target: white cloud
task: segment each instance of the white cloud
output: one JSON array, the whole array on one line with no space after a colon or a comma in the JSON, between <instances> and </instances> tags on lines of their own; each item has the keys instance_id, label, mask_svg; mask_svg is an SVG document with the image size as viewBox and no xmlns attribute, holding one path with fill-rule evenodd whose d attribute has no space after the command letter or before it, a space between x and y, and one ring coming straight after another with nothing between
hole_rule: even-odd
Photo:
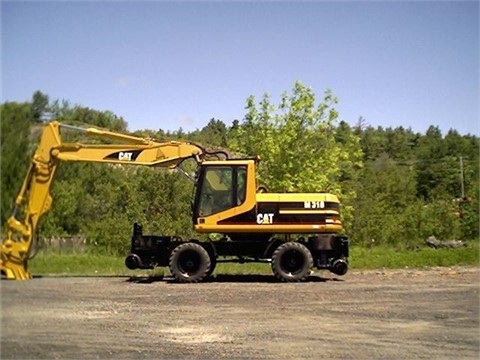
<instances>
[{"instance_id":1,"label":"white cloud","mask_svg":"<svg viewBox=\"0 0 480 360\"><path fill-rule=\"evenodd\" d=\"M115 79L114 82L115 87L120 89L131 88L135 87L144 89L149 87L150 86L150 82L149 82L147 77L145 76L132 76L127 75L123 76L120 76Z\"/></svg>"},{"instance_id":2,"label":"white cloud","mask_svg":"<svg viewBox=\"0 0 480 360\"><path fill-rule=\"evenodd\" d=\"M185 129L187 129L192 128L195 122L193 118L188 116L182 116L178 118L177 119L177 125Z\"/></svg>"},{"instance_id":3,"label":"white cloud","mask_svg":"<svg viewBox=\"0 0 480 360\"><path fill-rule=\"evenodd\" d=\"M134 79L133 77L129 76L123 76L115 79L114 83L116 88L126 88L130 86L133 83Z\"/></svg>"}]
</instances>

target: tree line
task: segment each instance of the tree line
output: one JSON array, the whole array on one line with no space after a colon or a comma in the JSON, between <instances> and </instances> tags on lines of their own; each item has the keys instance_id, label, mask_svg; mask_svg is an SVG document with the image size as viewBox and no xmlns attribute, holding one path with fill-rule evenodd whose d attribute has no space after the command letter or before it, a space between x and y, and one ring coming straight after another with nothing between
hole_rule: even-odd
<instances>
[{"instance_id":1,"label":"tree line","mask_svg":"<svg viewBox=\"0 0 480 360\"><path fill-rule=\"evenodd\" d=\"M257 180L271 192L312 192L327 191L338 195L341 201L345 231L355 245L367 247L383 245L412 249L422 245L425 239L432 235L440 239L479 240L479 159L480 141L474 134L462 135L452 128L445 135L433 124L424 134L400 127L394 128L370 127L361 119L353 126L341 120L336 108L338 100L329 89L319 96L309 87L297 81L290 92L285 92L276 104L267 93L259 99L247 97L244 118L229 125L219 119L212 118L204 128L193 131L152 129L137 130L133 135L163 140L180 139L199 143L210 149L225 149L235 156L261 156ZM121 167L102 164L65 162L60 165L52 190L53 206L39 224L39 237L80 235L86 237L91 251L125 254L128 250L133 222L142 222L146 233L179 235L185 238L200 237L192 229L190 211L193 183L181 173L145 167ZM46 94L36 91L28 103L8 102L1 104L1 211L2 233L38 141L43 123L50 119L81 126L88 125L127 133L128 123L110 111L101 111L59 100L51 101Z\"/></svg>"}]
</instances>

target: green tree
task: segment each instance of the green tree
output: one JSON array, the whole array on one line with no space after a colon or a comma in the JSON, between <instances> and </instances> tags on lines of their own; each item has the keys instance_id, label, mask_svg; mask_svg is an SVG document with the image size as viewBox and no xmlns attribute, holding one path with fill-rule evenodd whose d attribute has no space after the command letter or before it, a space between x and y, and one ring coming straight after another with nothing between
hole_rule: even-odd
<instances>
[{"instance_id":1,"label":"green tree","mask_svg":"<svg viewBox=\"0 0 480 360\"><path fill-rule=\"evenodd\" d=\"M434 126L430 126L425 135L420 138L418 142L418 147L416 152L417 156L417 193L422 199L429 200L436 198L447 198L451 197L445 193L445 178L452 179L457 173L455 157L449 157L443 144L443 138L440 129Z\"/></svg>"},{"instance_id":2,"label":"green tree","mask_svg":"<svg viewBox=\"0 0 480 360\"><path fill-rule=\"evenodd\" d=\"M30 142L31 108L28 103L22 103L8 102L0 105L1 123L1 153L0 157L1 169L1 221L3 226L6 220L11 214L16 196L20 189L29 165L32 149Z\"/></svg>"},{"instance_id":3,"label":"green tree","mask_svg":"<svg viewBox=\"0 0 480 360\"><path fill-rule=\"evenodd\" d=\"M364 244L376 244L380 243L410 247L419 246L430 234L445 239L461 238L465 240L478 238L478 201L479 177L478 166L479 142L476 137L459 135L456 131L450 131L444 139L438 127L431 126L425 134L416 134L401 127L395 129L367 128L360 132L362 139L361 144L365 155L366 165L359 175L356 190L359 195L356 202L353 233L357 242ZM463 179L465 199L461 199L460 156L463 160Z\"/></svg>"},{"instance_id":4,"label":"green tree","mask_svg":"<svg viewBox=\"0 0 480 360\"><path fill-rule=\"evenodd\" d=\"M225 148L227 145L227 138L228 130L226 125L220 120L212 118L205 127L203 127L199 132L198 130L191 133L187 136L188 139L199 143L211 146Z\"/></svg>"},{"instance_id":5,"label":"green tree","mask_svg":"<svg viewBox=\"0 0 480 360\"><path fill-rule=\"evenodd\" d=\"M58 120L72 124L81 125L87 124L114 131L126 131L128 123L122 118L109 111L99 111L78 105L67 111L63 108L62 112L64 117L59 117Z\"/></svg>"},{"instance_id":6,"label":"green tree","mask_svg":"<svg viewBox=\"0 0 480 360\"><path fill-rule=\"evenodd\" d=\"M418 236L414 234L416 230L410 223L408 227L400 220L409 205L415 203L415 173L413 167L400 165L385 153L376 160L366 163L359 176L356 190L359 195L354 202L355 208L353 224L351 233L356 243L368 246L382 244L386 245L409 242L418 242Z\"/></svg>"},{"instance_id":7,"label":"green tree","mask_svg":"<svg viewBox=\"0 0 480 360\"><path fill-rule=\"evenodd\" d=\"M33 122L37 123L41 123L43 121L43 117L48 110L49 103L49 99L48 95L45 94L38 90L33 94L31 106L31 114Z\"/></svg>"},{"instance_id":8,"label":"green tree","mask_svg":"<svg viewBox=\"0 0 480 360\"><path fill-rule=\"evenodd\" d=\"M337 129L338 113L335 107L337 99L331 91L326 91L321 102L317 104L316 97L312 89L297 81L290 94L284 93L278 106L271 103L269 95L265 94L257 105L253 96L248 97L246 108L247 112L243 122L235 130L235 138L228 141L232 150L254 156L259 155L261 159L259 170L259 179L270 191L287 192L319 192L327 190L338 195L345 206L346 214L351 212L351 201L355 195L353 190L346 194L342 188L342 178L352 176L353 169L362 166L359 138L351 131L343 131L343 138L337 137Z\"/></svg>"},{"instance_id":9,"label":"green tree","mask_svg":"<svg viewBox=\"0 0 480 360\"><path fill-rule=\"evenodd\" d=\"M49 105L48 112L49 112L52 119L58 119L56 120L66 119L70 117L73 111L72 107L70 105L69 101L64 99L61 101L57 99L56 99Z\"/></svg>"},{"instance_id":10,"label":"green tree","mask_svg":"<svg viewBox=\"0 0 480 360\"><path fill-rule=\"evenodd\" d=\"M376 129L370 126L361 130L360 134L361 138L360 142L364 156L364 161L371 161L377 159L381 154L385 153L387 148L386 139L384 135L385 131L380 126Z\"/></svg>"}]
</instances>

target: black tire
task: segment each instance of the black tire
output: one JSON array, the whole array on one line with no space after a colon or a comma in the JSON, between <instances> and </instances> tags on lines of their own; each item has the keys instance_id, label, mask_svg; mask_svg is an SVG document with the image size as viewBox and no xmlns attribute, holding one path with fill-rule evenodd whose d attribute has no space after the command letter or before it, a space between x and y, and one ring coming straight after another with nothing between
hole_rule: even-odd
<instances>
[{"instance_id":1,"label":"black tire","mask_svg":"<svg viewBox=\"0 0 480 360\"><path fill-rule=\"evenodd\" d=\"M211 264L210 257L207 251L199 244L189 242L178 245L172 252L170 256L169 263L170 270L172 274L179 282L190 283L195 283L205 279L210 270Z\"/></svg>"},{"instance_id":2,"label":"black tire","mask_svg":"<svg viewBox=\"0 0 480 360\"><path fill-rule=\"evenodd\" d=\"M211 276L215 269L217 264L216 258L212 256L210 257L210 261L211 263L210 268L206 275L206 278L212 277Z\"/></svg>"},{"instance_id":3,"label":"black tire","mask_svg":"<svg viewBox=\"0 0 480 360\"><path fill-rule=\"evenodd\" d=\"M311 268L313 267L313 259L309 250L302 244L298 242L286 242L279 246L273 253L271 263L272 269L275 276L282 281L287 282L298 282L306 280L309 276L311 272Z\"/></svg>"}]
</instances>

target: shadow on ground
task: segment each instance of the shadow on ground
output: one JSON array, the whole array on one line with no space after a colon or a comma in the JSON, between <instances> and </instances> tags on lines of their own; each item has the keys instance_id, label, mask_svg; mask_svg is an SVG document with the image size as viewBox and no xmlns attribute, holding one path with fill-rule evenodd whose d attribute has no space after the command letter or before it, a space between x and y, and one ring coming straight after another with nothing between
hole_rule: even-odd
<instances>
[{"instance_id":1,"label":"shadow on ground","mask_svg":"<svg viewBox=\"0 0 480 360\"><path fill-rule=\"evenodd\" d=\"M244 274L217 274L202 282L205 283L280 283L282 282L272 275ZM182 284L178 282L171 276L143 276L141 277L131 277L126 281L135 283L146 284L162 281L172 284ZM311 276L304 282L316 282L339 281L345 281L337 278L328 278L316 276Z\"/></svg>"}]
</instances>

